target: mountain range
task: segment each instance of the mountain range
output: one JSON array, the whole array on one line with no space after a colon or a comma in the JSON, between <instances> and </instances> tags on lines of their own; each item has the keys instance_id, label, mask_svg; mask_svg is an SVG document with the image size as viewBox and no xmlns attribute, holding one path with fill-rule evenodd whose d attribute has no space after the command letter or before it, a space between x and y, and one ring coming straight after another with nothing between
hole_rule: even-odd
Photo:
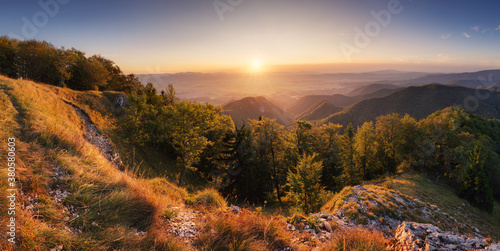
<instances>
[{"instance_id":1,"label":"mountain range","mask_svg":"<svg viewBox=\"0 0 500 251\"><path fill-rule=\"evenodd\" d=\"M351 123L359 125L366 121L374 120L378 116L391 113L408 114L418 119L423 118L438 110L451 106L461 106L474 113L487 118L500 118L500 95L498 91L500 84L500 70L491 70L471 73L437 74L416 78L406 83L374 83L359 87L346 94L320 95L306 95L290 102L275 102L267 97L247 98L231 102L223 106L226 111L233 119L238 126L248 119L256 119L260 116L276 119L279 124L287 125L296 120L305 120L320 123L338 123L344 125ZM432 81L444 83L425 84ZM284 104L280 107L277 103Z\"/></svg>"}]
</instances>

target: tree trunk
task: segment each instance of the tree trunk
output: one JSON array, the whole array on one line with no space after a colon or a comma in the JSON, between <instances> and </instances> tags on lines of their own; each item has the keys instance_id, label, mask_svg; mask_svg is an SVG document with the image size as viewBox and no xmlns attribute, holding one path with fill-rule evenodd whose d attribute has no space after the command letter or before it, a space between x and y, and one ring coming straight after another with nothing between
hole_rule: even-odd
<instances>
[{"instance_id":1,"label":"tree trunk","mask_svg":"<svg viewBox=\"0 0 500 251\"><path fill-rule=\"evenodd\" d=\"M186 172L188 171L186 170L188 169L184 168L181 173L181 174L179 178L179 182L178 186L181 187L183 186L183 184Z\"/></svg>"},{"instance_id":2,"label":"tree trunk","mask_svg":"<svg viewBox=\"0 0 500 251\"><path fill-rule=\"evenodd\" d=\"M277 194L278 200L280 204L281 206L282 204L281 195L279 185L277 182L275 183Z\"/></svg>"},{"instance_id":3,"label":"tree trunk","mask_svg":"<svg viewBox=\"0 0 500 251\"><path fill-rule=\"evenodd\" d=\"M135 146L133 146L132 149L132 165L131 163L132 170L134 170L135 162Z\"/></svg>"}]
</instances>

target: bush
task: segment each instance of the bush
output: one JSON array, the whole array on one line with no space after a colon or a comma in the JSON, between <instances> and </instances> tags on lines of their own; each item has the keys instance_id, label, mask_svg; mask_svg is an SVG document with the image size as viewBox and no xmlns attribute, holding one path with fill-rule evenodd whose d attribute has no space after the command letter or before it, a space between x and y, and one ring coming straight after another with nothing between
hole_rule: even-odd
<instances>
[{"instance_id":1,"label":"bush","mask_svg":"<svg viewBox=\"0 0 500 251\"><path fill-rule=\"evenodd\" d=\"M188 199L188 204L191 204L199 206L211 207L218 208L222 208L227 207L227 203L225 199L218 193L218 191L213 188L208 188L198 192L194 197L189 200Z\"/></svg>"},{"instance_id":2,"label":"bush","mask_svg":"<svg viewBox=\"0 0 500 251\"><path fill-rule=\"evenodd\" d=\"M354 229L342 231L337 235L333 236L333 239L324 246L321 250L326 251L334 250L369 251L384 251L389 241L380 233L361 228L354 228Z\"/></svg>"}]
</instances>

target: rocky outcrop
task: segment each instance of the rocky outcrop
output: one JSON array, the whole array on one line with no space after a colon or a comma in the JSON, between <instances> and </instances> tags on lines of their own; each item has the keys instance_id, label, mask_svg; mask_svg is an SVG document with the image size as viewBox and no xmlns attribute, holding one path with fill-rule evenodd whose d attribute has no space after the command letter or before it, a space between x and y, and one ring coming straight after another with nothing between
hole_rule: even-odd
<instances>
[{"instance_id":1,"label":"rocky outcrop","mask_svg":"<svg viewBox=\"0 0 500 251\"><path fill-rule=\"evenodd\" d=\"M500 245L488 243L488 239L459 235L449 232L443 232L437 227L431 224L426 224L411 222L403 222L397 229L395 232L395 236L387 250L402 251L425 251L430 250L443 251L454 250L458 251L477 250L500 250Z\"/></svg>"}]
</instances>

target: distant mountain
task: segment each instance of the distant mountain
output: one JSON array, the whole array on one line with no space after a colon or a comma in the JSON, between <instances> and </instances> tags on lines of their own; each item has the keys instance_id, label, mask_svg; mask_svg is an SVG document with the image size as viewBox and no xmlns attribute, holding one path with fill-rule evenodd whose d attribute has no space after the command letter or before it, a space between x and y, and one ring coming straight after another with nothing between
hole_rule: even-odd
<instances>
[{"instance_id":1,"label":"distant mountain","mask_svg":"<svg viewBox=\"0 0 500 251\"><path fill-rule=\"evenodd\" d=\"M493 82L477 80L454 80L446 83L446 85L455 86L460 86L470 88L478 88L485 89L497 87L500 87L500 81Z\"/></svg>"},{"instance_id":2,"label":"distant mountain","mask_svg":"<svg viewBox=\"0 0 500 251\"><path fill-rule=\"evenodd\" d=\"M360 87L352 91L347 94L349 96L357 96L369 94L383 89L396 89L401 88L400 86L392 84L388 84L377 83L373 84L372 84Z\"/></svg>"},{"instance_id":3,"label":"distant mountain","mask_svg":"<svg viewBox=\"0 0 500 251\"><path fill-rule=\"evenodd\" d=\"M292 114L299 115L309 110L312 106L316 106L320 102L324 100L333 105L339 107L344 107L348 106L365 99L385 96L395 91L397 89L380 89L374 92L362 95L354 96L348 96L339 94L329 95L307 95L292 103L286 110Z\"/></svg>"},{"instance_id":4,"label":"distant mountain","mask_svg":"<svg viewBox=\"0 0 500 251\"><path fill-rule=\"evenodd\" d=\"M338 107L330 103L326 100L323 100L312 106L307 110L301 114L297 116L296 116L294 120L299 120L314 121L322 119L327 117L332 114L342 111L343 109L342 107Z\"/></svg>"},{"instance_id":5,"label":"distant mountain","mask_svg":"<svg viewBox=\"0 0 500 251\"><path fill-rule=\"evenodd\" d=\"M274 104L264 97L247 97L240 100L235 101L227 104L222 107L226 113L232 118L236 126L240 127L250 119L257 120L261 116L269 118L274 119L280 124L284 125L288 125L292 121L293 115L285 111L279 107Z\"/></svg>"},{"instance_id":6,"label":"distant mountain","mask_svg":"<svg viewBox=\"0 0 500 251\"><path fill-rule=\"evenodd\" d=\"M360 125L366 121L374 121L378 116L393 113L408 114L417 119L421 119L431 114L436 111L450 106L461 105L465 108L469 108L477 103L477 108L470 111L485 118L500 118L500 92L491 92L487 99L476 98L477 90L458 86L447 86L434 84L415 87L409 87L395 92L385 97L369 99L361 101L349 107L338 113L332 115L322 121L346 125L352 122L355 126ZM483 92L479 94L485 95Z\"/></svg>"},{"instance_id":7,"label":"distant mountain","mask_svg":"<svg viewBox=\"0 0 500 251\"><path fill-rule=\"evenodd\" d=\"M410 85L416 85L436 83L444 84L451 81L458 80L478 80L483 79L494 82L500 81L500 70L484 70L486 71L472 72L463 73L441 74L434 74L426 76L413 79L407 82Z\"/></svg>"}]
</instances>

